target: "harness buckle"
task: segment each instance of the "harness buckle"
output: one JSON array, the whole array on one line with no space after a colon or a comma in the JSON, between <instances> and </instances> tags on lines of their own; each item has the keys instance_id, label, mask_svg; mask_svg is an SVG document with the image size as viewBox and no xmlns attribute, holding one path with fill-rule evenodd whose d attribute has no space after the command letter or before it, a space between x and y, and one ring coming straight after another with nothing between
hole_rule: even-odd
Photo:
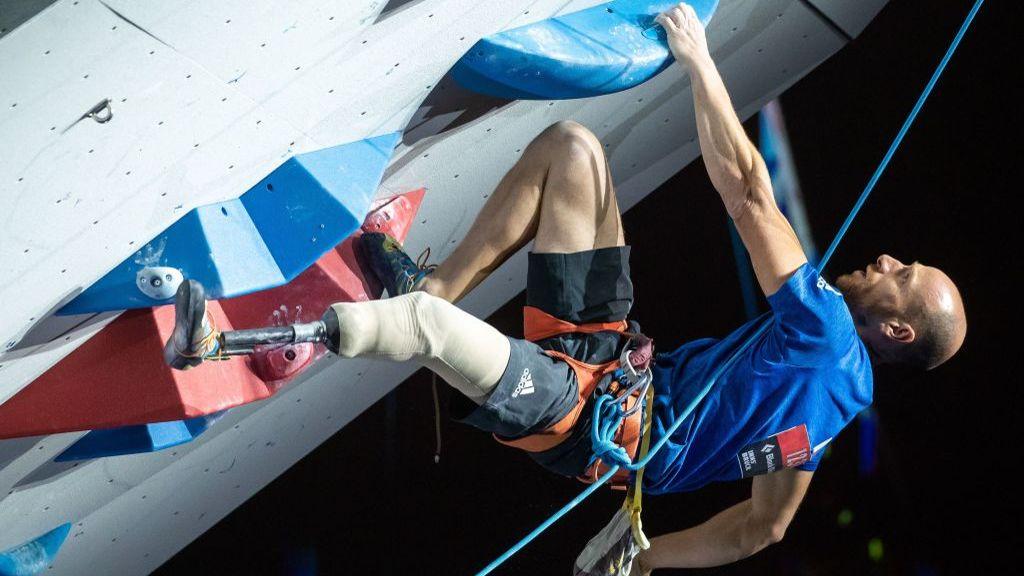
<instances>
[{"instance_id":1,"label":"harness buckle","mask_svg":"<svg viewBox=\"0 0 1024 576\"><path fill-rule=\"evenodd\" d=\"M653 341L645 336L637 335L631 339L623 349L619 359L620 367L615 371L613 377L620 383L620 389L613 402L619 404L624 404L629 397L635 395L641 398L645 396L653 378L650 366L653 355ZM638 401L623 414L628 417L640 410L643 405L643 401Z\"/></svg>"}]
</instances>

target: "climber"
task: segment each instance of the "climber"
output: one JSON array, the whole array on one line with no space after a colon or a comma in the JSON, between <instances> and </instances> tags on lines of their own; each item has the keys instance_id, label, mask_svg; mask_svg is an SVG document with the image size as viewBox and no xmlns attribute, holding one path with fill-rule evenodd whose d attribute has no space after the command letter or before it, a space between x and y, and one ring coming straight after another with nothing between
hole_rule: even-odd
<instances>
[{"instance_id":1,"label":"climber","mask_svg":"<svg viewBox=\"0 0 1024 576\"><path fill-rule=\"evenodd\" d=\"M452 406L460 419L528 452L540 465L560 474L592 479L595 465L588 433L591 394L614 384L607 366L650 343L628 317L633 298L629 258L608 164L599 140L580 124L562 120L540 133L501 180L466 236L449 257L433 268L416 265L387 235L363 234L361 249L391 297L385 300L334 304L318 322L285 328L220 333L207 321L201 285L184 282L177 295L177 327L164 352L170 365L184 369L266 340L269 331L280 341L322 341L338 355L414 360L436 372L464 396ZM751 497L688 529L654 538L632 565L640 575L659 568L716 566L744 558L782 538L830 441L872 400L873 364L902 364L929 370L952 357L965 339L966 320L958 288L939 269L882 255L864 269L836 277L833 288L808 261L794 232L775 204L766 164L743 130L707 48L703 28L690 7L681 4L658 17L677 61L691 76L698 135L706 169L749 253L757 280L771 307L772 324L719 379L712 391L647 466L642 488L650 494L695 490L711 482L753 478ZM653 436L658 438L709 375L755 330L751 321L723 338L691 341L653 360ZM452 305L532 239L527 276L526 340L510 338Z\"/></svg>"}]
</instances>

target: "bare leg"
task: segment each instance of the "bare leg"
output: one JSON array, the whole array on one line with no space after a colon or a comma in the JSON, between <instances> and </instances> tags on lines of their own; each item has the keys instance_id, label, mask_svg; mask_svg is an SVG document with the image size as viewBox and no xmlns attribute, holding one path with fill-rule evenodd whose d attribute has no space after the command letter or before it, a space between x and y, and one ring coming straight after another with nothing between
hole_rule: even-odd
<instances>
[{"instance_id":1,"label":"bare leg","mask_svg":"<svg viewBox=\"0 0 1024 576\"><path fill-rule=\"evenodd\" d=\"M502 179L457 249L419 286L422 290L450 301L457 301L514 253L535 237L536 252L572 252L624 244L622 227L608 166L601 144L591 132L577 122L563 121L548 127L529 144L519 160Z\"/></svg>"}]
</instances>

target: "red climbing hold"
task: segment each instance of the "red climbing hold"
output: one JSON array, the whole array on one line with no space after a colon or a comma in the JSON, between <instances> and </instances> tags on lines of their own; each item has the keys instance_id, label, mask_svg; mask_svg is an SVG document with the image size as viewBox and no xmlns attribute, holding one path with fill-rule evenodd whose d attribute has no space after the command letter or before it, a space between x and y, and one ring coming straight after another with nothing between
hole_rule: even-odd
<instances>
[{"instance_id":1,"label":"red climbing hold","mask_svg":"<svg viewBox=\"0 0 1024 576\"><path fill-rule=\"evenodd\" d=\"M326 352L323 348L310 345L280 347L243 359L207 362L202 368L183 371L170 370L163 362L162 348L175 323L173 306L127 311L0 407L0 438L7 438L116 427L194 418L269 397ZM369 300L380 296L382 286L357 260L354 245L363 230L384 231L403 241L422 201L425 190L421 189L377 202L359 230L286 285L232 299L210 302L207 309L220 330L227 330L314 320L333 302Z\"/></svg>"}]
</instances>

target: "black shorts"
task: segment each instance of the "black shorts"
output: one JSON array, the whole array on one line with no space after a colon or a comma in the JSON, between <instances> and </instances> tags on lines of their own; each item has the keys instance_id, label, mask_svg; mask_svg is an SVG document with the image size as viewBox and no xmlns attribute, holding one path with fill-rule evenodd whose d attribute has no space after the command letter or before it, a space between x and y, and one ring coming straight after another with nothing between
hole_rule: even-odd
<instances>
[{"instance_id":1,"label":"black shorts","mask_svg":"<svg viewBox=\"0 0 1024 576\"><path fill-rule=\"evenodd\" d=\"M516 439L540 432L562 419L577 405L579 398L576 376L568 364L545 354L544 350L555 350L587 363L598 364L617 359L627 339L615 333L604 332L595 334L565 334L535 342L511 338L511 356L505 372L485 403L479 406L458 395L452 405L453 415L459 420L505 439ZM529 253L526 305L538 308L553 316L577 324L625 320L633 303L633 291L629 273L629 246L621 246L566 254L556 253ZM591 411L585 407L569 438L548 451L527 453L545 468L572 478L583 474L589 465L592 454L590 434Z\"/></svg>"}]
</instances>

